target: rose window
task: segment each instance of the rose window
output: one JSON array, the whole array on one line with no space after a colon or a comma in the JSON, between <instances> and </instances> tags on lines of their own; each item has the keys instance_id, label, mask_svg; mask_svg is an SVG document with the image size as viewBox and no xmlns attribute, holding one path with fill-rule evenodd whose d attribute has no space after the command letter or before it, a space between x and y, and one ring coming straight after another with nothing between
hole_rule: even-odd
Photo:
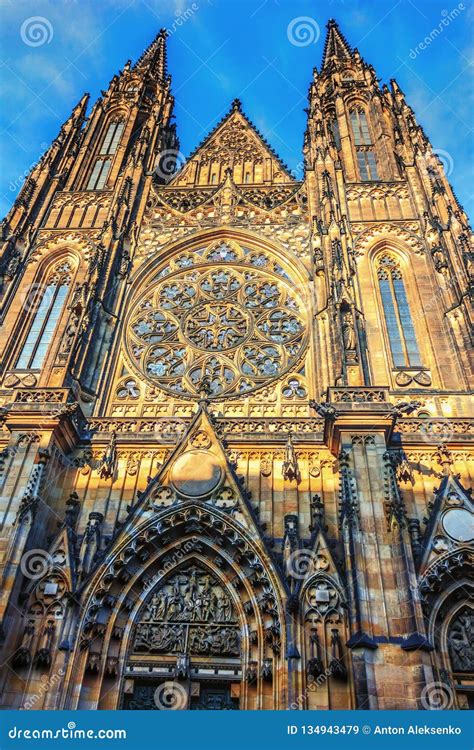
<instances>
[{"instance_id":1,"label":"rose window","mask_svg":"<svg viewBox=\"0 0 474 750\"><path fill-rule=\"evenodd\" d=\"M306 337L305 306L296 286L281 267L267 259L267 268L262 268L262 256L257 254L258 263L253 264L253 257L240 264L230 265L219 249L213 249L214 257L194 259L191 266L176 261L158 276L158 284L136 303L129 319L127 333L127 349L133 367L155 385L169 393L183 397L198 397L204 386L211 397L238 396L264 385L288 372L301 358L305 350ZM212 268L204 260L213 260ZM226 262L216 262L216 256Z\"/></svg>"}]
</instances>

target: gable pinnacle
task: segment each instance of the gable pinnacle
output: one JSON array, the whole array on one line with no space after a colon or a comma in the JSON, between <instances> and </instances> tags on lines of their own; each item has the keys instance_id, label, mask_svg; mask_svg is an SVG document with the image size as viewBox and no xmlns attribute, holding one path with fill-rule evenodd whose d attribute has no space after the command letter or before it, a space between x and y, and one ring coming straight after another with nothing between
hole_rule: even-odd
<instances>
[{"instance_id":1,"label":"gable pinnacle","mask_svg":"<svg viewBox=\"0 0 474 750\"><path fill-rule=\"evenodd\" d=\"M152 74L156 75L160 81L164 81L167 76L167 53L166 42L169 30L162 27L153 41L139 58L134 67L141 70L148 68Z\"/></svg>"},{"instance_id":2,"label":"gable pinnacle","mask_svg":"<svg viewBox=\"0 0 474 750\"><path fill-rule=\"evenodd\" d=\"M321 69L327 66L332 58L337 58L339 61L344 60L348 60L352 58L353 52L347 40L341 31L338 24L334 19L330 19L327 24L327 34L324 49Z\"/></svg>"}]
</instances>

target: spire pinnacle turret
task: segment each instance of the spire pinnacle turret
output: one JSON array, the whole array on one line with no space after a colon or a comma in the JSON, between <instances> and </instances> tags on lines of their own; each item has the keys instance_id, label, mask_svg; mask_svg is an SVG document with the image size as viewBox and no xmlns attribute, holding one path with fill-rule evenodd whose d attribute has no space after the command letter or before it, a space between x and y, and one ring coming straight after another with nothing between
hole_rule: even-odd
<instances>
[{"instance_id":1,"label":"spire pinnacle turret","mask_svg":"<svg viewBox=\"0 0 474 750\"><path fill-rule=\"evenodd\" d=\"M327 26L327 33L323 55L322 68L323 69L328 65L331 60L335 58L339 61L350 60L352 56L352 49L341 31L337 23L334 19L329 19Z\"/></svg>"},{"instance_id":2,"label":"spire pinnacle turret","mask_svg":"<svg viewBox=\"0 0 474 750\"><path fill-rule=\"evenodd\" d=\"M161 81L164 81L167 76L167 56L166 41L168 33L167 28L162 28L153 41L141 56L134 67L139 70L143 70L147 69Z\"/></svg>"}]
</instances>

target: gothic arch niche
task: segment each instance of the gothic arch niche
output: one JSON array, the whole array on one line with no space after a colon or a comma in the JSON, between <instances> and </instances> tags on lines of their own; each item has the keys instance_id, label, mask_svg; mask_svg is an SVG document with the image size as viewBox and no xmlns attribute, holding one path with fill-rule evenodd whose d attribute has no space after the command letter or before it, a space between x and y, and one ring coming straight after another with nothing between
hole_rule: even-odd
<instances>
[{"instance_id":1,"label":"gothic arch niche","mask_svg":"<svg viewBox=\"0 0 474 750\"><path fill-rule=\"evenodd\" d=\"M373 308L368 307L366 313L369 351L376 352L381 350L384 356L372 355L371 364L375 377L382 382L391 382L394 389L415 388L430 388L437 377L429 330L418 312L424 308L417 282L417 273L426 273L425 261L412 252L406 243L409 237L402 237L400 242L395 237L377 238L361 262L362 294L370 295L376 302ZM370 243L370 239L366 239L365 243Z\"/></svg>"},{"instance_id":2,"label":"gothic arch niche","mask_svg":"<svg viewBox=\"0 0 474 750\"><path fill-rule=\"evenodd\" d=\"M445 694L446 708L474 708L474 696L472 688L474 681L474 582L470 578L461 579L449 586L433 607L430 623L431 638L436 649L440 682L445 684Z\"/></svg>"},{"instance_id":3,"label":"gothic arch niche","mask_svg":"<svg viewBox=\"0 0 474 750\"><path fill-rule=\"evenodd\" d=\"M47 369L45 365L51 358L53 352L57 351L60 338L68 316L67 305L75 280L79 259L76 253L68 247L60 249L44 260L37 269L27 269L16 292L15 300L25 314L18 316L17 324L11 327L12 333L3 357L9 362L3 385L9 387L44 385L47 378Z\"/></svg>"},{"instance_id":4,"label":"gothic arch niche","mask_svg":"<svg viewBox=\"0 0 474 750\"><path fill-rule=\"evenodd\" d=\"M233 597L226 584L213 574L206 565L191 561L172 572L149 593L135 624L126 666L125 682L122 694L122 707L128 709L197 709L234 710L239 708L242 673L242 645L243 635L239 616ZM140 679L140 667L152 670L153 676Z\"/></svg>"},{"instance_id":5,"label":"gothic arch niche","mask_svg":"<svg viewBox=\"0 0 474 750\"><path fill-rule=\"evenodd\" d=\"M321 572L312 577L303 589L301 601L305 688L302 694L306 696L305 704L299 707L308 709L351 708L351 703L348 682L348 655L345 651L345 644L348 638L346 609L343 592L333 576ZM319 563L324 565L323 554Z\"/></svg>"},{"instance_id":6,"label":"gothic arch niche","mask_svg":"<svg viewBox=\"0 0 474 750\"><path fill-rule=\"evenodd\" d=\"M282 597L265 551L253 541L241 525L225 514L200 502L192 501L157 514L144 511L147 520L131 534L106 558L89 587L79 632L79 640L69 666L70 672L83 675L81 693L65 696L64 707L114 709L128 702L127 690L135 691L135 683L127 682L151 674L156 686L169 680L187 689L211 676L193 672L193 658L198 663L210 658L229 672L221 674L222 682L234 684L233 695L241 709L263 709L282 708L285 702L284 687L286 666L284 657L286 645ZM203 649L204 653L189 654L189 663L179 659L180 638L173 640L171 632L161 631L154 646L154 636L143 627L143 646L136 642L139 623L151 626L144 616L147 605L157 607L151 614L164 614L157 600L152 604L153 592L163 586L168 598L173 594L173 576L180 575L179 586L183 599L190 580L182 571L196 569L200 594L208 574L215 597L227 596L233 607L224 601L220 605L223 618L233 611L239 622L217 623L179 620L168 624L199 629L193 645L195 651ZM218 628L238 630L239 653L212 654L210 644ZM151 638L151 661L166 662L168 671L151 673L148 666L140 672L129 671L129 661L142 660ZM227 631L223 648L231 649L235 637ZM212 699L218 702L223 700L222 694ZM164 622L150 623L161 626Z\"/></svg>"},{"instance_id":7,"label":"gothic arch niche","mask_svg":"<svg viewBox=\"0 0 474 750\"><path fill-rule=\"evenodd\" d=\"M162 397L160 401L169 402L170 397L190 402L198 398L202 387L206 388L211 400L238 399L281 381L296 372L306 388L309 373L305 369L310 329L310 309L307 278L298 261L288 261L282 251L253 235L216 230L177 244L139 273L135 280L123 337L123 352L127 370Z\"/></svg>"},{"instance_id":8,"label":"gothic arch niche","mask_svg":"<svg viewBox=\"0 0 474 750\"><path fill-rule=\"evenodd\" d=\"M64 673L60 648L64 637L67 603L70 592L70 584L65 570L61 570L65 559L63 550L57 548L52 556L54 564L45 575L33 583L25 593L21 624L18 630L9 629L5 637L12 643L11 665L13 669L12 673L7 675L2 689L5 693L13 689L19 677L22 684L20 699L25 702L20 704L22 708L48 709L57 707L54 704L55 697L44 689L45 685L60 683ZM35 561L35 554L29 559ZM36 560L43 559L36 554Z\"/></svg>"}]
</instances>

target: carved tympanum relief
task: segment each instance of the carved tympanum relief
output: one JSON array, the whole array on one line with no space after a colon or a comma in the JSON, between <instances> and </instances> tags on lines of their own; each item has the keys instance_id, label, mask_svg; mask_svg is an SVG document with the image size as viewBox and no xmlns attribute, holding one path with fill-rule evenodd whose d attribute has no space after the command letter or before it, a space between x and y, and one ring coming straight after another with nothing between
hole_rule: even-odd
<instances>
[{"instance_id":1,"label":"carved tympanum relief","mask_svg":"<svg viewBox=\"0 0 474 750\"><path fill-rule=\"evenodd\" d=\"M134 653L156 653L233 656L240 655L240 635L237 618L230 598L225 590L211 574L196 567L192 567L175 574L160 588L152 593L143 609L136 629L133 647Z\"/></svg>"}]
</instances>

